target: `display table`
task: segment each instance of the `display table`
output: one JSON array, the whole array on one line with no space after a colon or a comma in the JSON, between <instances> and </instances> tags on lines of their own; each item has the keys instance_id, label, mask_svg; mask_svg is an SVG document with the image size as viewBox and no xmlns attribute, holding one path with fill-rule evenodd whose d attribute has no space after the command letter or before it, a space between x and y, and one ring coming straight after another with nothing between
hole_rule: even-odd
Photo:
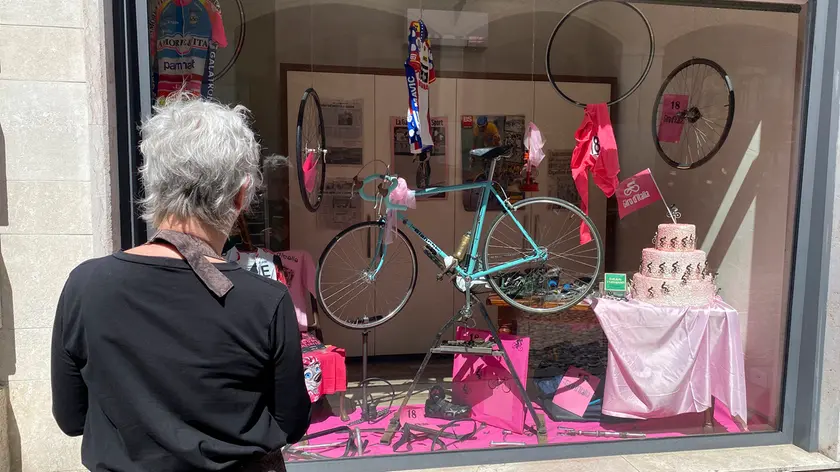
<instances>
[{"instance_id":1,"label":"display table","mask_svg":"<svg viewBox=\"0 0 840 472\"><path fill-rule=\"evenodd\" d=\"M688 413L709 411L713 406L713 398L723 402L728 408L734 420L744 428L747 415L744 358L737 311L719 299L707 307L689 308L655 306L639 301L621 301L609 299L596 299L592 305L609 342L607 375L603 400L603 412L611 416L639 419L663 418Z\"/></svg>"}]
</instances>

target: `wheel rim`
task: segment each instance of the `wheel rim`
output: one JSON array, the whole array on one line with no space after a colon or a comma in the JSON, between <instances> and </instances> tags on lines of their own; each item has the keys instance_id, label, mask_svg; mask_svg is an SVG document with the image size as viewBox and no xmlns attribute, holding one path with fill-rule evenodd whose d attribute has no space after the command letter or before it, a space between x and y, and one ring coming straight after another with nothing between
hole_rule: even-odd
<instances>
[{"instance_id":1,"label":"wheel rim","mask_svg":"<svg viewBox=\"0 0 840 472\"><path fill-rule=\"evenodd\" d=\"M401 231L396 234L391 244L387 245L380 269L374 276L370 268L379 265L376 246L379 234L385 223L368 222L348 229L333 240L322 255L316 278L318 300L328 317L340 325L352 329L369 329L380 325L390 320L405 306L414 288L417 268L415 253L406 236Z\"/></svg>"},{"instance_id":2,"label":"wheel rim","mask_svg":"<svg viewBox=\"0 0 840 472\"><path fill-rule=\"evenodd\" d=\"M646 79L652 67L655 55L655 35L652 27L646 16L634 5L624 0L586 0L572 9L558 22L549 38L546 49L545 64L548 81L559 95L564 99L578 107L584 108L589 104L579 102L566 94L561 90L554 79L551 66L551 53L554 40L558 32L563 25L573 14L589 5L596 3L605 2L617 3L625 6L629 8L642 19L647 30L649 38L649 54L648 59L642 74L634 85L626 92L617 98L607 103L606 106L613 106L623 101L634 93L635 93Z\"/></svg>"},{"instance_id":3,"label":"wheel rim","mask_svg":"<svg viewBox=\"0 0 840 472\"><path fill-rule=\"evenodd\" d=\"M304 93L299 110L297 132L297 153L296 160L298 167L298 181L302 198L307 209L312 212L317 211L322 201L325 182L326 152L323 119L319 98L313 89L309 89ZM306 176L303 170L308 160L314 173L312 191L306 190Z\"/></svg>"},{"instance_id":4,"label":"wheel rim","mask_svg":"<svg viewBox=\"0 0 840 472\"><path fill-rule=\"evenodd\" d=\"M498 217L491 228L485 242L484 259L487 269L533 254L533 249L521 234L511 218L515 217L522 227L529 231L536 245L546 252L546 259L520 265L493 275L488 280L496 292L509 304L522 310L535 313L552 313L566 309L576 304L590 292L597 281L603 255L602 243L596 229L589 218L573 205L558 199L548 198L531 198L515 204L513 213L504 213ZM588 227L593 240L584 245L580 245L579 234L581 221ZM524 221L533 213L538 216L539 220Z\"/></svg>"},{"instance_id":5,"label":"wheel rim","mask_svg":"<svg viewBox=\"0 0 840 472\"><path fill-rule=\"evenodd\" d=\"M664 81L657 96L653 113L652 130L654 142L660 157L673 167L680 169L692 169L704 164L717 154L728 137L734 117L735 100L731 80L721 66L707 59L696 58L685 62L676 68ZM670 133L664 121L678 119L682 124L682 128L677 135L678 128L670 127ZM676 96L688 97L686 106L670 99ZM682 109L678 111L673 109L674 105Z\"/></svg>"}]
</instances>

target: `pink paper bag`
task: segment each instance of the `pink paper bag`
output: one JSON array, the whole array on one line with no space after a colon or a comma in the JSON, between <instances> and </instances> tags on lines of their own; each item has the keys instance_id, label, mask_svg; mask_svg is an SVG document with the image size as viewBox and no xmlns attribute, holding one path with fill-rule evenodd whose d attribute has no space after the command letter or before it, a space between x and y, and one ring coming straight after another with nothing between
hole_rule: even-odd
<instances>
[{"instance_id":1,"label":"pink paper bag","mask_svg":"<svg viewBox=\"0 0 840 472\"><path fill-rule=\"evenodd\" d=\"M500 334L502 343L507 351L516 372L511 374L502 356L455 355L453 373L453 399L455 403L471 406L471 418L495 427L511 431L520 434L524 432L527 399L522 399L512 375L517 376L524 387L527 379L530 339L504 334ZM456 331L456 339L468 341L472 339L489 340L493 338L489 331L460 327Z\"/></svg>"},{"instance_id":2,"label":"pink paper bag","mask_svg":"<svg viewBox=\"0 0 840 472\"><path fill-rule=\"evenodd\" d=\"M600 379L584 370L571 365L562 379L552 402L577 416L583 416L600 383Z\"/></svg>"}]
</instances>

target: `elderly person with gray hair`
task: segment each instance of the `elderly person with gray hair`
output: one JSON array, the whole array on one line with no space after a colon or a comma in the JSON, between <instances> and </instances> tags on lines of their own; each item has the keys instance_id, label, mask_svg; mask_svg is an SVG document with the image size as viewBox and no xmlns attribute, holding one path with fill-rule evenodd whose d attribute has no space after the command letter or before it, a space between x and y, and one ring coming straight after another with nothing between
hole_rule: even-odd
<instances>
[{"instance_id":1,"label":"elderly person with gray hair","mask_svg":"<svg viewBox=\"0 0 840 472\"><path fill-rule=\"evenodd\" d=\"M226 262L218 255L239 213L247 208L260 182L260 149L242 106L233 108L179 94L168 99L142 127L141 151L146 161L140 172L146 193L143 203L145 218L159 230L147 244L83 263L71 272L59 300L53 333L52 364L53 414L60 428L69 436L83 435L82 462L90 470L162 472L226 470L284 470L279 449L301 439L309 425L310 401L304 383L300 339L294 307L286 287Z\"/></svg>"}]
</instances>

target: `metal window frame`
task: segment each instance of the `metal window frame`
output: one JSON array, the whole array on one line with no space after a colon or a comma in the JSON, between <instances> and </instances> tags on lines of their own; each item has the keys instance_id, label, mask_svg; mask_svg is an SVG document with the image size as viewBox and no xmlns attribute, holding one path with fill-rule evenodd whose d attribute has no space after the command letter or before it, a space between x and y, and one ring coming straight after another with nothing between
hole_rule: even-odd
<instances>
[{"instance_id":1,"label":"metal window frame","mask_svg":"<svg viewBox=\"0 0 840 472\"><path fill-rule=\"evenodd\" d=\"M840 3L835 0L811 0L805 8L808 16L805 37L804 75L800 113L802 122L800 174L794 236L794 257L789 310L786 365L783 385L781 430L777 432L732 434L614 442L537 446L518 449L463 451L356 458L330 461L329 467L337 471L386 471L416 469L421 462L423 469L572 458L786 444L794 444L808 451L817 451L820 390L825 324L830 242L840 105L840 87L835 86L835 77L840 75ZM149 71L147 17L145 2L112 0L114 4L119 158L119 186L122 244L123 248L146 242L147 227L139 217L136 203L141 194L137 171L142 162L137 147L139 122L151 113L150 78ZM800 6L732 0L639 0L639 3L658 3L791 12L799 11ZM325 462L289 463L289 470L304 472L323 470Z\"/></svg>"}]
</instances>

